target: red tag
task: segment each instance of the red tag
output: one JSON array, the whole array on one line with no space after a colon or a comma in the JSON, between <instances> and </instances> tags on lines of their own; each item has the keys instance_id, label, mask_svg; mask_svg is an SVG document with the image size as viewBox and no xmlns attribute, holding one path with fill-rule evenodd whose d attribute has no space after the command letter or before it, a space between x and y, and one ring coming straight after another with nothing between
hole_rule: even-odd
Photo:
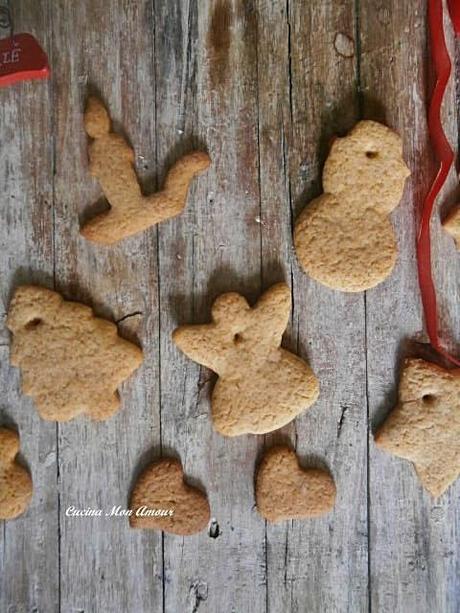
<instances>
[{"instance_id":1,"label":"red tag","mask_svg":"<svg viewBox=\"0 0 460 613\"><path fill-rule=\"evenodd\" d=\"M460 35L460 2L457 0L448 0L448 4L449 10L456 35Z\"/></svg>"},{"instance_id":2,"label":"red tag","mask_svg":"<svg viewBox=\"0 0 460 613\"><path fill-rule=\"evenodd\" d=\"M35 79L45 79L49 77L50 71L47 56L35 38L31 34L24 33L0 40L0 86L7 86L20 81Z\"/></svg>"}]
</instances>

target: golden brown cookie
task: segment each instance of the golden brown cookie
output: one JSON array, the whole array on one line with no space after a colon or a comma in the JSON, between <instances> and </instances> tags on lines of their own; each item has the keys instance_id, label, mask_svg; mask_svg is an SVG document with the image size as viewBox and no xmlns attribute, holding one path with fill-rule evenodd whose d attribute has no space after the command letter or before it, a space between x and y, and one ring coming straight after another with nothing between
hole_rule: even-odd
<instances>
[{"instance_id":1,"label":"golden brown cookie","mask_svg":"<svg viewBox=\"0 0 460 613\"><path fill-rule=\"evenodd\" d=\"M13 519L24 513L28 506L32 497L33 485L28 471L23 467L14 461L19 449L19 437L17 433L7 428L0 428L0 519L3 520Z\"/></svg>"},{"instance_id":2,"label":"golden brown cookie","mask_svg":"<svg viewBox=\"0 0 460 613\"><path fill-rule=\"evenodd\" d=\"M407 359L403 369L399 387L399 402L375 435L375 441L378 447L392 454L410 461L414 464L416 472L423 485L433 497L440 497L457 478L460 472L460 369L446 370L432 363L419 359Z\"/></svg>"},{"instance_id":3,"label":"golden brown cookie","mask_svg":"<svg viewBox=\"0 0 460 613\"><path fill-rule=\"evenodd\" d=\"M300 216L295 226L294 241L298 259L303 269L313 278L328 287L348 292L359 292L375 286L389 276L395 264L397 253L396 241L389 215L398 204L402 196L405 181L410 173L402 158L402 144L399 136L384 125L371 121L360 121L347 137L335 139L323 171L323 185L324 193L309 204Z\"/></svg>"},{"instance_id":4,"label":"golden brown cookie","mask_svg":"<svg viewBox=\"0 0 460 613\"><path fill-rule=\"evenodd\" d=\"M22 370L22 389L24 393L33 397L40 416L45 420L67 421L83 413L95 420L105 420L118 410L121 400L116 390L142 362L142 351L136 346L118 336L116 325L103 319L96 318L90 308L79 303L66 301L57 293L41 287L23 285L16 290L8 312L7 325L13 335L11 350L11 363Z\"/></svg>"},{"instance_id":5,"label":"golden brown cookie","mask_svg":"<svg viewBox=\"0 0 460 613\"><path fill-rule=\"evenodd\" d=\"M460 207L458 207L446 220L443 225L447 231L451 234L455 241L458 250L460 250Z\"/></svg>"},{"instance_id":6,"label":"golden brown cookie","mask_svg":"<svg viewBox=\"0 0 460 613\"><path fill-rule=\"evenodd\" d=\"M319 516L327 513L332 510L335 502L336 490L333 479L329 472L315 468L304 469L300 467L296 454L288 446L276 446L266 452L258 469L256 480L256 502L258 510L263 517L272 523L290 519L300 519Z\"/></svg>"},{"instance_id":7,"label":"golden brown cookie","mask_svg":"<svg viewBox=\"0 0 460 613\"><path fill-rule=\"evenodd\" d=\"M216 430L225 436L234 436L247 433L262 434L281 428L316 401L319 393L318 381L308 365L300 358L280 347L283 333L289 320L291 305L291 294L288 286L282 283L273 286L264 293L252 309L244 297L236 293L229 293L219 296L212 308L212 323L204 325L181 326L173 334L173 340L187 356L217 373L219 377L212 394L212 416Z\"/></svg>"},{"instance_id":8,"label":"golden brown cookie","mask_svg":"<svg viewBox=\"0 0 460 613\"><path fill-rule=\"evenodd\" d=\"M157 223L177 215L184 209L189 188L193 178L208 168L210 164L209 156L203 152L195 151L180 158L168 172L162 191L148 196L142 194L134 166L134 152L122 136L111 131L111 120L102 102L96 98L90 98L85 113L85 128L92 141L89 147L89 156L90 172L99 182L110 207L108 211L96 216L82 227L81 233L88 239L106 245L110 245L122 239L142 231Z\"/></svg>"},{"instance_id":9,"label":"golden brown cookie","mask_svg":"<svg viewBox=\"0 0 460 613\"><path fill-rule=\"evenodd\" d=\"M134 528L161 530L179 535L190 535L201 531L207 526L210 519L210 509L206 495L197 489L186 484L180 462L176 459L166 458L152 463L141 475L136 483L131 496L129 507L132 512L130 519L130 525Z\"/></svg>"}]
</instances>

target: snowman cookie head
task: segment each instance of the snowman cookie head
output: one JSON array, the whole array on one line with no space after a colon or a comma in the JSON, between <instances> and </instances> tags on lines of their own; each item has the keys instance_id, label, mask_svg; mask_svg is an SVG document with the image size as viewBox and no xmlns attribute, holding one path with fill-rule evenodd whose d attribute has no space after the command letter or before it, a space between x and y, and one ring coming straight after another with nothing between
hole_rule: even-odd
<instances>
[{"instance_id":1,"label":"snowman cookie head","mask_svg":"<svg viewBox=\"0 0 460 613\"><path fill-rule=\"evenodd\" d=\"M397 206L399 199L395 194L400 195L403 191L405 180L411 174L402 157L402 145L400 136L384 125L373 121L360 121L347 137L335 139L324 168L323 177L324 193L332 194L339 200L347 200L354 205L365 209L371 206L388 214Z\"/></svg>"}]
</instances>

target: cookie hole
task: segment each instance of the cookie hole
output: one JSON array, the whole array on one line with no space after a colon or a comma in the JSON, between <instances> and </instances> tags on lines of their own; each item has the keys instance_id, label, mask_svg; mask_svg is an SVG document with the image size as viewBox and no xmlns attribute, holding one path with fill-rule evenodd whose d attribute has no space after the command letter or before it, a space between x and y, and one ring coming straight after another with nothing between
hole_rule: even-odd
<instances>
[{"instance_id":1,"label":"cookie hole","mask_svg":"<svg viewBox=\"0 0 460 613\"><path fill-rule=\"evenodd\" d=\"M242 344L240 343L244 340L243 339L242 335L237 333L237 334L234 335L233 340L234 344L237 345Z\"/></svg>"},{"instance_id":2,"label":"cookie hole","mask_svg":"<svg viewBox=\"0 0 460 613\"><path fill-rule=\"evenodd\" d=\"M40 326L43 322L42 319L38 318L34 318L26 324L25 329L27 330L31 330L35 329Z\"/></svg>"},{"instance_id":3,"label":"cookie hole","mask_svg":"<svg viewBox=\"0 0 460 613\"><path fill-rule=\"evenodd\" d=\"M433 404L435 400L435 396L431 394L426 394L422 396L422 401L426 404Z\"/></svg>"},{"instance_id":4,"label":"cookie hole","mask_svg":"<svg viewBox=\"0 0 460 613\"><path fill-rule=\"evenodd\" d=\"M378 152L371 151L367 151L366 153L366 157L370 159L374 159L378 157Z\"/></svg>"}]
</instances>

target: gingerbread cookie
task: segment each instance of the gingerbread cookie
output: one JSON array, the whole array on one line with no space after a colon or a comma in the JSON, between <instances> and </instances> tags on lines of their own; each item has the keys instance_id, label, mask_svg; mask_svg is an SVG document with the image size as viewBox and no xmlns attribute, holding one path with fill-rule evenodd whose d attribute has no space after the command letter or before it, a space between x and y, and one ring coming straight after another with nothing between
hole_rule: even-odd
<instances>
[{"instance_id":1,"label":"gingerbread cookie","mask_svg":"<svg viewBox=\"0 0 460 613\"><path fill-rule=\"evenodd\" d=\"M291 305L291 294L288 286L282 283L273 286L263 294L252 309L244 297L236 293L221 294L212 307L212 323L204 325L181 326L173 334L173 340L187 356L217 373L219 377L212 394L212 416L216 430L225 436L234 436L247 433L262 434L281 428L316 401L319 393L318 381L309 367L303 360L281 347L282 335L289 320Z\"/></svg>"},{"instance_id":2,"label":"gingerbread cookie","mask_svg":"<svg viewBox=\"0 0 460 613\"><path fill-rule=\"evenodd\" d=\"M397 245L389 215L398 204L402 196L405 180L410 174L403 160L401 139L397 134L385 126L372 121L360 121L347 137L335 140L323 171L323 185L324 193L309 204L300 216L295 226L294 239L297 256L302 267L311 277L328 287L348 292L359 292L375 286L389 276L394 267L397 255Z\"/></svg>"},{"instance_id":3,"label":"gingerbread cookie","mask_svg":"<svg viewBox=\"0 0 460 613\"><path fill-rule=\"evenodd\" d=\"M460 207L458 207L446 220L443 225L447 231L451 234L455 241L458 250L460 250Z\"/></svg>"},{"instance_id":4,"label":"gingerbread cookie","mask_svg":"<svg viewBox=\"0 0 460 613\"><path fill-rule=\"evenodd\" d=\"M414 464L416 472L423 485L433 497L440 497L457 478L460 472L460 369L446 370L432 363L419 359L408 359L405 363L399 387L399 402L375 435L375 441L378 447L392 454L410 461Z\"/></svg>"},{"instance_id":5,"label":"gingerbread cookie","mask_svg":"<svg viewBox=\"0 0 460 613\"><path fill-rule=\"evenodd\" d=\"M22 370L22 389L24 393L33 397L41 417L47 420L66 421L84 413L94 420L105 420L118 410L121 401L116 390L142 362L142 351L136 346L118 336L116 324L95 317L90 308L78 303L66 301L57 293L41 287L23 286L17 289L10 306L6 325L13 334L11 349L11 363Z\"/></svg>"},{"instance_id":6,"label":"gingerbread cookie","mask_svg":"<svg viewBox=\"0 0 460 613\"><path fill-rule=\"evenodd\" d=\"M111 209L95 217L82 227L81 233L88 239L106 245L110 245L122 239L142 231L162 221L178 215L184 208L189 188L193 179L209 167L210 159L206 153L197 151L188 154L179 159L169 171L162 191L148 196L142 194L134 166L134 152L122 136L111 131L111 120L102 102L96 98L90 98L85 112L85 129L92 141L89 147L89 156L90 172L99 182Z\"/></svg>"},{"instance_id":7,"label":"gingerbread cookie","mask_svg":"<svg viewBox=\"0 0 460 613\"><path fill-rule=\"evenodd\" d=\"M6 428L0 428L0 519L3 520L13 519L24 513L28 506L32 497L33 488L31 479L27 470L15 461L16 456L19 450L19 437L17 433Z\"/></svg>"},{"instance_id":8,"label":"gingerbread cookie","mask_svg":"<svg viewBox=\"0 0 460 613\"><path fill-rule=\"evenodd\" d=\"M292 519L300 519L319 516L330 512L335 504L336 490L333 479L329 472L315 468L304 469L300 467L296 454L288 446L277 446L266 452L258 469L256 481L256 499L257 509L264 518L271 522L277 522Z\"/></svg>"},{"instance_id":9,"label":"gingerbread cookie","mask_svg":"<svg viewBox=\"0 0 460 613\"><path fill-rule=\"evenodd\" d=\"M176 535L190 535L201 531L207 526L210 519L210 510L207 498L201 491L185 483L181 464L177 459L165 458L157 461L150 465L139 477L132 493L129 506L132 513L130 517L130 525L134 528L162 530Z\"/></svg>"}]
</instances>

